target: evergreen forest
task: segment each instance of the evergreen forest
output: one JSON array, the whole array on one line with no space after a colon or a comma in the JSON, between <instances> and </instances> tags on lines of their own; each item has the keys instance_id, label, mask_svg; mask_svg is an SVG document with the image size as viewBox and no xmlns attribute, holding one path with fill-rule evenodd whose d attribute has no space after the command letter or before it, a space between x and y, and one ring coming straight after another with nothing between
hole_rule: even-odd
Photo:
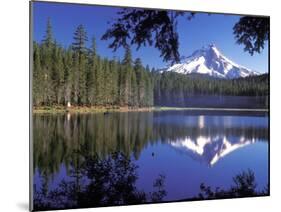
<instances>
[{"instance_id":1,"label":"evergreen forest","mask_svg":"<svg viewBox=\"0 0 281 212\"><path fill-rule=\"evenodd\" d=\"M96 41L95 37L90 39L91 47L86 46L89 40L86 30L83 25L79 25L73 33L73 41L71 45L67 47L63 47L57 42L53 35L51 22L48 18L45 34L41 42L33 41L33 75L32 88L33 106L65 106L69 104L76 106L119 107L124 107L139 108L165 105L165 101L178 101L183 100L188 96L203 95L246 96L268 96L269 92L269 78L268 74L230 80L224 79L218 79L194 75L186 75L170 72L161 72L142 63L141 58L137 58L134 60L129 45L125 49L125 53L122 59L111 59L103 57L98 53Z\"/></svg>"}]
</instances>

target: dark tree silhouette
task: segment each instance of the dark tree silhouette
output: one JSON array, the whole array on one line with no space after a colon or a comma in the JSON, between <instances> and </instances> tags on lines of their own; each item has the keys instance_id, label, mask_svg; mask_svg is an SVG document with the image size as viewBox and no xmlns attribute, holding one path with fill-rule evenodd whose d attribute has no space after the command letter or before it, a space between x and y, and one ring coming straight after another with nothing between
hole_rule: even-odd
<instances>
[{"instance_id":1,"label":"dark tree silhouette","mask_svg":"<svg viewBox=\"0 0 281 212\"><path fill-rule=\"evenodd\" d=\"M153 186L156 190L153 192L152 192L151 196L151 200L154 202L160 202L167 194L167 193L164 186L165 186L165 175L160 174L158 178L154 181Z\"/></svg>"},{"instance_id":2,"label":"dark tree silhouette","mask_svg":"<svg viewBox=\"0 0 281 212\"><path fill-rule=\"evenodd\" d=\"M200 186L201 192L198 196L193 199L208 199L229 198L246 197L261 196L268 195L269 193L269 189L267 188L261 191L256 190L257 184L255 178L254 172L249 169L250 170L244 171L234 177L233 178L234 185L233 185L228 189L222 189L218 187L214 190L209 186L206 186L203 182Z\"/></svg>"},{"instance_id":3,"label":"dark tree silhouette","mask_svg":"<svg viewBox=\"0 0 281 212\"><path fill-rule=\"evenodd\" d=\"M102 159L96 155L92 156L87 153L77 152L78 156L83 161L78 169L73 166L70 175L74 178L69 181L62 180L56 189L48 191L45 188L39 189L34 188L34 210L42 210L74 208L81 208L107 206L120 205L140 204L140 203L161 201L166 196L166 192L164 189L164 182L165 176L161 175L155 181L153 185L156 191L148 194L136 188L135 183L138 178L136 170L138 167L122 153L113 153L106 158ZM76 179L79 174L80 179L78 184Z\"/></svg>"},{"instance_id":4,"label":"dark tree silhouette","mask_svg":"<svg viewBox=\"0 0 281 212\"><path fill-rule=\"evenodd\" d=\"M234 33L236 40L238 44L243 44L244 46L244 51L248 51L252 56L255 52L260 53L261 51L264 47L265 41L269 40L269 18L263 17L242 17L235 25L233 28Z\"/></svg>"},{"instance_id":5,"label":"dark tree silhouette","mask_svg":"<svg viewBox=\"0 0 281 212\"><path fill-rule=\"evenodd\" d=\"M188 20L192 19L196 13L192 12L173 11L161 10L135 9L127 8L122 10L118 13L119 17L105 33L102 37L102 39L113 39L113 42L108 46L114 50L122 46L125 47L131 44L137 44L137 49L142 46L146 46L147 44L156 48L160 51L164 61L169 61L173 63L179 62L180 58L180 55L178 51L179 43L177 29L177 18L180 16L186 16ZM245 45L245 51L248 51L252 55L256 52L260 53L260 52L264 47L264 43L268 40L269 28L269 18L263 17L255 17L245 16L240 19L239 22L234 25L233 32L238 44L242 44Z\"/></svg>"}]
</instances>

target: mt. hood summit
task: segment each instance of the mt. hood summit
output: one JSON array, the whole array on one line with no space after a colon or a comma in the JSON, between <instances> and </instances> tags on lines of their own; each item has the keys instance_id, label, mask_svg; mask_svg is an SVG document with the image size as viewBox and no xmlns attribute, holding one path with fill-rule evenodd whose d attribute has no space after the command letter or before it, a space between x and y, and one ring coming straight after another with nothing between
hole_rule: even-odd
<instances>
[{"instance_id":1,"label":"mt. hood summit","mask_svg":"<svg viewBox=\"0 0 281 212\"><path fill-rule=\"evenodd\" d=\"M175 72L183 74L202 74L207 75L213 77L229 79L258 75L259 73L237 64L232 61L223 55L217 48L214 44L210 44L210 45L194 52L192 55L184 59L179 63L175 64L168 68L160 71L168 71Z\"/></svg>"}]
</instances>

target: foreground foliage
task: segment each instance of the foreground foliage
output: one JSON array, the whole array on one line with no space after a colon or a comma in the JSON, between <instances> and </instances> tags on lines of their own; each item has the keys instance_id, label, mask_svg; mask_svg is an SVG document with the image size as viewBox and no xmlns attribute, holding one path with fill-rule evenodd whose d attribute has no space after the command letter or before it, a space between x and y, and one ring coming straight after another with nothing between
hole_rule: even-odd
<instances>
[{"instance_id":1,"label":"foreground foliage","mask_svg":"<svg viewBox=\"0 0 281 212\"><path fill-rule=\"evenodd\" d=\"M165 189L165 176L160 174L158 178L154 180L153 185L154 191L146 193L136 187L136 182L138 178L137 173L137 166L123 154L115 152L103 159L95 155L91 155L80 152L76 152L76 161L72 164L70 172L70 179L66 180L61 180L56 188L49 190L47 184L43 184L41 188L34 187L34 210L64 209L71 208L99 207L106 206L122 205L139 204L165 201L164 197L168 194ZM224 198L250 197L257 196L268 195L268 187L262 191L257 191L254 173L250 170L237 174L233 179L234 185L227 189L222 189L218 187L213 191L210 187L203 184L200 187L201 191L198 196L186 199L189 200L198 200Z\"/></svg>"}]
</instances>

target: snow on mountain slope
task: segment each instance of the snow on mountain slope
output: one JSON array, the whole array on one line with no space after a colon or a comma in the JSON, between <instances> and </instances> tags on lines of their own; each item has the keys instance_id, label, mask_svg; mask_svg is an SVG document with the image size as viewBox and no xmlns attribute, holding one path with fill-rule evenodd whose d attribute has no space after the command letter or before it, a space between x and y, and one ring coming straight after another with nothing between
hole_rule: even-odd
<instances>
[{"instance_id":1,"label":"snow on mountain slope","mask_svg":"<svg viewBox=\"0 0 281 212\"><path fill-rule=\"evenodd\" d=\"M213 77L231 79L241 77L245 77L254 75L258 75L259 73L237 64L232 61L223 55L217 48L214 44L208 46L196 51L190 56L182 60L181 62L161 71L170 71L185 74L192 74L192 73L208 75Z\"/></svg>"}]
</instances>

